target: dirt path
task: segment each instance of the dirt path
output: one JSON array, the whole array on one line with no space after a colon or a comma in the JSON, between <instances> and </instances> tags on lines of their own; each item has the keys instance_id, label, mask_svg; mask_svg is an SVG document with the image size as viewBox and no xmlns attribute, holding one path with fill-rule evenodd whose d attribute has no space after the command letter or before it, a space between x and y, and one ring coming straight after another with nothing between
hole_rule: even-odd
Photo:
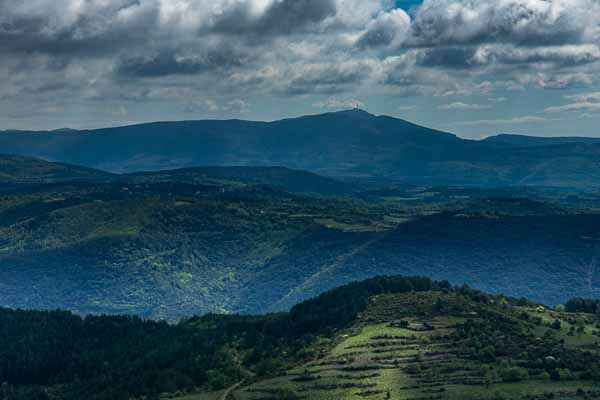
<instances>
[{"instance_id":1,"label":"dirt path","mask_svg":"<svg viewBox=\"0 0 600 400\"><path fill-rule=\"evenodd\" d=\"M245 379L243 379L243 380L228 388L223 394L221 398L221 400L226 400L233 399L232 393L245 383ZM231 398L230 396L231 394Z\"/></svg>"},{"instance_id":2,"label":"dirt path","mask_svg":"<svg viewBox=\"0 0 600 400\"><path fill-rule=\"evenodd\" d=\"M248 375L247 377L243 379L239 382L226 389L222 396L220 400L233 400L236 398L233 394L236 390L246 383L247 380L255 376L253 372L243 369Z\"/></svg>"}]
</instances>

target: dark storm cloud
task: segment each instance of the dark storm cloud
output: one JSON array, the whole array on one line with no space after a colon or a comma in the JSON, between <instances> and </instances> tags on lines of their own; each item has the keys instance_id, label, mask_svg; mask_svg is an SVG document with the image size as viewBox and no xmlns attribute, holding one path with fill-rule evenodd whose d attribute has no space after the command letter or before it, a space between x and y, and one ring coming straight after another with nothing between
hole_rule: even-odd
<instances>
[{"instance_id":1,"label":"dark storm cloud","mask_svg":"<svg viewBox=\"0 0 600 400\"><path fill-rule=\"evenodd\" d=\"M371 67L368 63L358 62L346 62L344 63L339 63L308 65L297 71L290 77L286 90L290 94L304 94L313 92L324 94L333 94L338 93L344 90L349 86L353 86L359 83L368 77L371 71Z\"/></svg>"},{"instance_id":2,"label":"dark storm cloud","mask_svg":"<svg viewBox=\"0 0 600 400\"><path fill-rule=\"evenodd\" d=\"M64 1L58 1L56 7L49 4L40 4L38 8L16 5L11 0L0 1L0 51L30 53L42 53L56 56L69 54L90 55L109 54L120 48L145 41L147 34L142 28L156 23L157 9L148 8L138 13L135 18L124 20L121 16L127 14L129 9L141 7L140 0L119 0L95 7L90 7L83 12L73 16L65 15L67 11L59 10Z\"/></svg>"},{"instance_id":3,"label":"dark storm cloud","mask_svg":"<svg viewBox=\"0 0 600 400\"><path fill-rule=\"evenodd\" d=\"M303 29L309 26L320 22L327 18L335 15L337 8L336 0L282 0L272 2L260 16L252 16L252 2L240 2L217 17L215 22L211 29L217 32L241 34L289 34Z\"/></svg>"},{"instance_id":4,"label":"dark storm cloud","mask_svg":"<svg viewBox=\"0 0 600 400\"><path fill-rule=\"evenodd\" d=\"M142 77L157 77L173 75L189 75L218 70L224 71L232 67L240 67L251 59L246 53L226 45L222 45L206 49L199 54L191 54L189 51L180 53L168 51L164 51L155 55L131 57L126 57L120 60L117 65L116 70L117 75L129 77L133 76Z\"/></svg>"},{"instance_id":5,"label":"dark storm cloud","mask_svg":"<svg viewBox=\"0 0 600 400\"><path fill-rule=\"evenodd\" d=\"M438 67L456 69L464 69L474 67L473 58L477 50L478 49L471 47L440 47L438 48L434 48L426 49L418 53L417 62L420 66L433 68Z\"/></svg>"}]
</instances>

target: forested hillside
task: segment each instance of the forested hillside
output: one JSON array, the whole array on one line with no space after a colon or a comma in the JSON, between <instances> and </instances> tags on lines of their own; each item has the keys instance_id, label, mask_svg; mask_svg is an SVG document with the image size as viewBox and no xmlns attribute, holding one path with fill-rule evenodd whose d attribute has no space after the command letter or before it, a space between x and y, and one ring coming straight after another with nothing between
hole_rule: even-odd
<instances>
[{"instance_id":1,"label":"forested hillside","mask_svg":"<svg viewBox=\"0 0 600 400\"><path fill-rule=\"evenodd\" d=\"M0 195L0 306L42 309L62 308L82 313L131 314L174 321L182 317L210 312L256 313L287 310L298 302L345 283L382 274L422 274L458 284L466 283L490 292L523 295L550 304L562 303L571 297L599 297L600 277L597 266L600 217L595 205L600 201L593 192L537 191L533 189L481 189L402 186L365 189L300 171L277 168L204 168L115 176L87 170L94 179L81 179L79 171L61 174L60 182L44 171L47 180L34 184L27 180L3 186ZM26 160L24 168L35 163L37 170L51 171L77 168Z\"/></svg>"},{"instance_id":2,"label":"forested hillside","mask_svg":"<svg viewBox=\"0 0 600 400\"><path fill-rule=\"evenodd\" d=\"M51 399L133 399L177 398L189 400L208 400L230 395L237 399L362 398L374 399L397 398L415 399L424 397L437 399L502 398L536 399L542 396L569 398L577 395L591 399L600 398L599 318L592 313L553 311L527 300L488 295L465 287L452 287L446 282L396 276L376 278L338 288L296 306L288 313L249 317L209 315L187 319L175 325L129 317L81 317L62 311L41 312L0 309L0 379L3 383L0 398L8 400Z\"/></svg>"}]
</instances>

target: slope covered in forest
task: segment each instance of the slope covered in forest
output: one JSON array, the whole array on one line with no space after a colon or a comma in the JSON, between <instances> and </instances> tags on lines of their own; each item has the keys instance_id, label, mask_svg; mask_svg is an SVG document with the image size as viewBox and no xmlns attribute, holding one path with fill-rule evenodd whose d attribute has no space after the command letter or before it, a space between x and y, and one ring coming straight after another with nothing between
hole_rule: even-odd
<instances>
[{"instance_id":1,"label":"slope covered in forest","mask_svg":"<svg viewBox=\"0 0 600 400\"><path fill-rule=\"evenodd\" d=\"M38 399L112 399L170 398L192 400L231 398L248 400L269 399L485 399L600 398L600 320L597 314L585 312L593 302L579 299L567 304L567 309L553 310L527 300L486 294L466 287L452 287L446 282L396 276L376 278L338 288L295 306L290 312L254 317L208 315L184 320L175 325L129 317L80 317L60 311L50 312L0 310L0 380L4 381L0 398L13 400Z\"/></svg>"},{"instance_id":2,"label":"slope covered in forest","mask_svg":"<svg viewBox=\"0 0 600 400\"><path fill-rule=\"evenodd\" d=\"M460 284L465 283L490 292L523 295L554 305L573 297L599 297L600 280L596 264L600 231L597 193L539 192L532 189L482 189L404 186L371 190L300 171L277 168L206 168L123 175L96 174L102 178L79 179L80 173L63 174L60 181L50 178L44 182L3 185L0 200L0 305L36 309L67 309L82 313L134 314L152 318L174 320L186 316L211 312L257 313L287 310L295 304L336 286L381 274L419 274ZM41 161L35 162L45 169L54 168Z\"/></svg>"}]
</instances>

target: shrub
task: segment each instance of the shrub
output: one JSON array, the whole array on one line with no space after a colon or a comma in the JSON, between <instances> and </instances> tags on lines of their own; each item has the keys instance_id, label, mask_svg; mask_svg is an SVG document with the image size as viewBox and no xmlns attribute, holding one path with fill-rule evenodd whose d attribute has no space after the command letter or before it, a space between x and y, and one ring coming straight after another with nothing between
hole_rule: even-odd
<instances>
[{"instance_id":1,"label":"shrub","mask_svg":"<svg viewBox=\"0 0 600 400\"><path fill-rule=\"evenodd\" d=\"M500 376L504 382L517 382L529 379L529 374L527 369L519 367L510 367L504 369L500 371Z\"/></svg>"}]
</instances>

